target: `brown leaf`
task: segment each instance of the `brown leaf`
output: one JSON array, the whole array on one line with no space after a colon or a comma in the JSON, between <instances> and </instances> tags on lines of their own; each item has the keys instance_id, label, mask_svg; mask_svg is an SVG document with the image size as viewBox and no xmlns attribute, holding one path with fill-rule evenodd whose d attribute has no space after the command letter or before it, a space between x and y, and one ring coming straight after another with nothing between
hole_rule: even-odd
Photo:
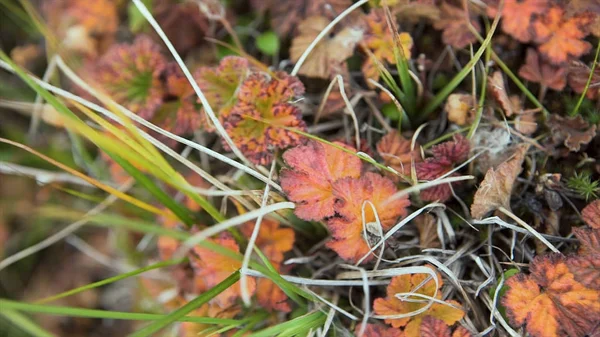
<instances>
[{"instance_id":1,"label":"brown leaf","mask_svg":"<svg viewBox=\"0 0 600 337\"><path fill-rule=\"evenodd\" d=\"M579 61L572 61L569 66L569 70L568 81L569 85L575 92L580 94L584 91L591 72L591 68L584 63ZM590 85L586 93L586 97L592 100L596 99L600 97L600 66L597 66L594 71Z\"/></svg>"},{"instance_id":2,"label":"brown leaf","mask_svg":"<svg viewBox=\"0 0 600 337\"><path fill-rule=\"evenodd\" d=\"M321 78L325 79L330 78L334 70L339 67L338 64L342 63L353 54L356 44L362 40L363 36L363 30L357 27L346 27L333 36L321 40L312 51L300 70L299 74L311 77ZM321 16L313 16L304 20L298 25L299 35L292 40L292 45L290 49L290 58L294 63L298 61L301 56L314 40L321 31L329 24L330 20Z\"/></svg>"},{"instance_id":3,"label":"brown leaf","mask_svg":"<svg viewBox=\"0 0 600 337\"><path fill-rule=\"evenodd\" d=\"M437 231L437 226L436 219L433 215L429 214L421 214L414 219L417 229L419 233L419 244L421 248L437 248L441 247Z\"/></svg>"},{"instance_id":4,"label":"brown leaf","mask_svg":"<svg viewBox=\"0 0 600 337\"><path fill-rule=\"evenodd\" d=\"M582 116L578 115L574 117L562 117L557 114L551 114L547 122L552 134L552 139L557 143L565 142L563 143L571 152L578 152L582 145L588 144L596 135L597 126L595 125L590 126L588 122L584 120Z\"/></svg>"},{"instance_id":5,"label":"brown leaf","mask_svg":"<svg viewBox=\"0 0 600 337\"><path fill-rule=\"evenodd\" d=\"M489 212L496 209L501 206L510 210L510 199L514 183L521 171L523 162L529 146L528 144L522 144L518 146L513 157L507 161L499 165L497 169L490 168L486 174L475 195L473 204L471 206L471 215L475 218L481 219Z\"/></svg>"},{"instance_id":6,"label":"brown leaf","mask_svg":"<svg viewBox=\"0 0 600 337\"><path fill-rule=\"evenodd\" d=\"M469 24L467 21L467 12L465 9L454 6L444 2L441 5L441 12L440 19L434 21L433 25L435 29L443 30L442 37L443 42L455 48L460 49L464 48L477 41L476 37L469 28ZM479 32L481 32L481 27L478 21L471 15L469 19L474 28Z\"/></svg>"},{"instance_id":7,"label":"brown leaf","mask_svg":"<svg viewBox=\"0 0 600 337\"><path fill-rule=\"evenodd\" d=\"M563 90L566 84L567 69L563 66L554 66L542 60L536 50L530 47L527 51L525 64L519 69L519 75L529 81L540 84L546 87L559 91Z\"/></svg>"},{"instance_id":8,"label":"brown leaf","mask_svg":"<svg viewBox=\"0 0 600 337\"><path fill-rule=\"evenodd\" d=\"M516 111L515 107L513 103L506 90L504 79L501 71L496 71L490 76L488 76L488 89L494 99L502 109L507 117L512 116Z\"/></svg>"},{"instance_id":9,"label":"brown leaf","mask_svg":"<svg viewBox=\"0 0 600 337\"><path fill-rule=\"evenodd\" d=\"M323 16L329 19L330 21L347 8L352 5L352 1L348 0L288 0L284 1L268 0L258 0L253 3L265 1L268 5L260 5L270 8L272 17L272 27L282 36L286 35L293 31L303 19L313 16Z\"/></svg>"}]
</instances>

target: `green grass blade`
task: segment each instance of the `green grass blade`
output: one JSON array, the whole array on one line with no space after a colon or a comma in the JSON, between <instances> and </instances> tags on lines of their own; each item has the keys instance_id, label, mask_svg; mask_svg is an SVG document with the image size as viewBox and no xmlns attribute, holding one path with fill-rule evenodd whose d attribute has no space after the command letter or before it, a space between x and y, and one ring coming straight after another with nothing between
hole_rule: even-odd
<instances>
[{"instance_id":1,"label":"green grass blade","mask_svg":"<svg viewBox=\"0 0 600 337\"><path fill-rule=\"evenodd\" d=\"M576 116L585 97L589 89L594 73L595 70L599 60L600 52L600 41L598 41L596 52L594 59L594 61L585 87L576 105L569 115L572 116Z\"/></svg>"},{"instance_id":2,"label":"green grass blade","mask_svg":"<svg viewBox=\"0 0 600 337\"><path fill-rule=\"evenodd\" d=\"M314 329L322 325L325 321L326 317L321 311L316 311L296 318L292 320L267 328L249 335L249 337L268 337L277 335L280 336L292 336L297 335L303 332L307 333L310 329Z\"/></svg>"},{"instance_id":3,"label":"green grass blade","mask_svg":"<svg viewBox=\"0 0 600 337\"><path fill-rule=\"evenodd\" d=\"M131 277L136 276L149 271L161 268L178 264L184 261L186 259L179 259L177 260L171 260L159 262L148 266L112 277L96 282L92 283L67 291L36 301L36 303L41 304L47 303L85 291L112 283Z\"/></svg>"},{"instance_id":4,"label":"green grass blade","mask_svg":"<svg viewBox=\"0 0 600 337\"><path fill-rule=\"evenodd\" d=\"M481 58L491 42L499 21L499 17L496 17L486 37L472 59L467 64L438 94L424 107L419 118L423 120L440 106L447 96L451 94L454 90L464 79L471 72L473 68Z\"/></svg>"},{"instance_id":5,"label":"green grass blade","mask_svg":"<svg viewBox=\"0 0 600 337\"><path fill-rule=\"evenodd\" d=\"M4 313L5 310L13 310L26 312L46 314L71 317L80 317L102 319L132 320L137 321L159 321L170 316L168 315L124 312L104 310L78 308L74 307L58 306L43 304L35 304L13 301L4 299L0 299L0 306L3 310L0 312ZM192 322L202 324L229 325L236 324L242 324L241 320L191 316L187 317L182 316L177 317L175 321L180 322Z\"/></svg>"},{"instance_id":6,"label":"green grass blade","mask_svg":"<svg viewBox=\"0 0 600 337\"><path fill-rule=\"evenodd\" d=\"M222 292L235 284L240 278L240 273L237 271L217 285L168 315L152 323L146 327L136 332L129 335L129 337L147 337L152 335L180 319L199 307L211 300Z\"/></svg>"},{"instance_id":7,"label":"green grass blade","mask_svg":"<svg viewBox=\"0 0 600 337\"><path fill-rule=\"evenodd\" d=\"M0 315L4 316L7 321L11 322L15 326L28 333L29 335L37 337L55 337L55 335L45 330L32 321L26 316L16 311L1 306Z\"/></svg>"}]
</instances>

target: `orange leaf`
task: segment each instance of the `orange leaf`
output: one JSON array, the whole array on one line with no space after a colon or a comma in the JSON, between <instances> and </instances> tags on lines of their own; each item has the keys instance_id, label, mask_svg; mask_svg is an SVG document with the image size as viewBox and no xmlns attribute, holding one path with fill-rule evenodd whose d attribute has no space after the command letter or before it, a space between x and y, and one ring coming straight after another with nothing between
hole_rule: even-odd
<instances>
[{"instance_id":1,"label":"orange leaf","mask_svg":"<svg viewBox=\"0 0 600 337\"><path fill-rule=\"evenodd\" d=\"M532 16L541 14L545 12L549 4L549 0L505 0L502 12L502 30L516 39L522 42L529 42L533 37L531 30ZM497 15L499 0L486 0L489 4L487 8L489 16L494 17Z\"/></svg>"},{"instance_id":2,"label":"orange leaf","mask_svg":"<svg viewBox=\"0 0 600 337\"><path fill-rule=\"evenodd\" d=\"M278 222L270 219L263 219L259 231L255 244L273 264L278 265L283 262L284 254L292 250L295 237L295 232L290 228L281 228ZM241 231L246 237L250 237L254 228L254 222L249 222L241 227Z\"/></svg>"},{"instance_id":3,"label":"orange leaf","mask_svg":"<svg viewBox=\"0 0 600 337\"><path fill-rule=\"evenodd\" d=\"M302 136L285 128L294 128L304 132L306 127L299 108L291 104L291 99L304 93L304 87L298 79L280 71L273 79L262 73L254 73L247 78L239 89L237 97L237 103L227 115L223 123L225 128L233 141L254 164L265 165L271 162L274 149L281 149L299 144ZM224 147L229 148L225 142Z\"/></svg>"},{"instance_id":4,"label":"orange leaf","mask_svg":"<svg viewBox=\"0 0 600 337\"><path fill-rule=\"evenodd\" d=\"M422 337L472 337L471 333L468 330L461 326L457 327L452 334L449 326L445 322L432 316L428 316L423 318L420 332Z\"/></svg>"},{"instance_id":5,"label":"orange leaf","mask_svg":"<svg viewBox=\"0 0 600 337\"><path fill-rule=\"evenodd\" d=\"M600 200L595 200L586 206L582 211L582 217L587 224L591 227L595 229L600 229Z\"/></svg>"},{"instance_id":6,"label":"orange leaf","mask_svg":"<svg viewBox=\"0 0 600 337\"><path fill-rule=\"evenodd\" d=\"M271 311L290 312L291 308L287 300L288 298L284 291L279 288L274 282L269 279L265 278L261 278L257 281L256 296L258 301L262 308Z\"/></svg>"},{"instance_id":7,"label":"orange leaf","mask_svg":"<svg viewBox=\"0 0 600 337\"><path fill-rule=\"evenodd\" d=\"M552 7L547 13L539 18L534 24L536 35L536 42L541 43L539 47L539 51L548 58L551 63L558 64L564 63L570 59L579 57L587 53L592 48L591 44L583 40L588 34L586 26L590 24L594 19L594 15L590 13L586 13L578 14L567 19L564 14L564 10L559 7Z\"/></svg>"},{"instance_id":8,"label":"orange leaf","mask_svg":"<svg viewBox=\"0 0 600 337\"><path fill-rule=\"evenodd\" d=\"M410 176L412 162L416 162L421 161L421 157L418 143L415 144L415 149L411 152L411 140L404 138L399 132L392 131L384 136L377 144L377 151L383 159L385 164L389 166L401 174ZM390 177L397 182L401 179L396 174L389 174Z\"/></svg>"},{"instance_id":9,"label":"orange leaf","mask_svg":"<svg viewBox=\"0 0 600 337\"><path fill-rule=\"evenodd\" d=\"M507 315L514 326L525 326L528 333L534 337L565 336L583 336L592 331L600 316L600 291L587 288L575 280L574 275L569 271L567 259L560 254L549 254L536 257L530 264L531 275L518 274L510 278L506 283L508 289L502 301L507 310Z\"/></svg>"},{"instance_id":10,"label":"orange leaf","mask_svg":"<svg viewBox=\"0 0 600 337\"><path fill-rule=\"evenodd\" d=\"M403 337L404 335L400 329L392 328L381 325L375 324L366 324L366 327L364 331L363 337ZM362 326L360 323L355 329L355 335L358 336Z\"/></svg>"},{"instance_id":11,"label":"orange leaf","mask_svg":"<svg viewBox=\"0 0 600 337\"><path fill-rule=\"evenodd\" d=\"M298 73L306 76L326 79L331 77L338 66L353 54L356 44L362 40L364 32L360 29L352 27L346 27L334 35L324 39L316 45ZM322 30L329 24L330 20L321 16L314 16L306 19L298 25L299 35L292 40L292 45L290 49L290 58L295 64L301 56Z\"/></svg>"},{"instance_id":12,"label":"orange leaf","mask_svg":"<svg viewBox=\"0 0 600 337\"><path fill-rule=\"evenodd\" d=\"M295 215L306 220L320 220L334 215L334 206L335 198L332 185L336 180L346 177L358 178L361 173L361 161L358 157L345 152L332 146L313 141L309 141L306 145L296 147L285 152L282 157L290 168L281 170L281 185L290 200L296 203ZM336 145L353 150L352 148L336 141Z\"/></svg>"},{"instance_id":13,"label":"orange leaf","mask_svg":"<svg viewBox=\"0 0 600 337\"><path fill-rule=\"evenodd\" d=\"M422 297L413 297L405 294L411 292L431 297L435 295L436 287L435 280L431 279L421 286L422 282L429 278L429 274L414 274L410 275L402 275L392 278L391 282L387 288L387 298L377 298L373 305L375 313L379 315L390 315L407 314L420 309L426 306ZM441 320L445 323L451 325L463 318L464 312L451 306L439 303L434 303L427 311L410 317L395 319L383 319L389 324L396 328L405 327L404 332L406 337L421 337L421 323L425 317L430 316ZM407 301L395 296L401 293L409 297ZM455 306L460 306L460 304L454 301L448 301L446 302ZM441 276L437 273L440 288L442 285ZM438 290L436 298L441 300L441 291Z\"/></svg>"},{"instance_id":14,"label":"orange leaf","mask_svg":"<svg viewBox=\"0 0 600 337\"><path fill-rule=\"evenodd\" d=\"M380 62L386 62L390 64L396 64L396 59L394 55L394 47L396 43L395 39L387 24L383 10L377 9L373 9L366 18L367 29L363 43L364 47L371 51L375 58ZM410 59L411 55L411 50L413 46L413 39L408 33L404 32L400 33L394 32L397 36L397 40L401 44L398 47L406 59ZM364 75L367 79L371 78L375 80L379 80L379 71L372 57L367 57L362 69Z\"/></svg>"},{"instance_id":15,"label":"orange leaf","mask_svg":"<svg viewBox=\"0 0 600 337\"><path fill-rule=\"evenodd\" d=\"M214 287L240 268L241 268L242 262L238 260L219 254L209 249L196 246L193 251L196 256L191 259L191 263L195 270L195 276L204 283L206 290ZM212 300L222 308L230 307L239 296L241 291L240 282L238 282L227 289ZM208 239L212 242L220 245L235 252L239 252L239 247L233 238L228 233L224 233L215 239ZM256 285L254 278L248 278L248 290L250 294L254 293Z\"/></svg>"},{"instance_id":16,"label":"orange leaf","mask_svg":"<svg viewBox=\"0 0 600 337\"><path fill-rule=\"evenodd\" d=\"M497 170L490 168L486 174L475 195L473 203L471 206L471 215L475 218L481 219L489 212L496 209L501 206L510 210L510 199L514 183L521 171L526 152L530 145L522 144L518 146L513 157L498 166Z\"/></svg>"},{"instance_id":17,"label":"orange leaf","mask_svg":"<svg viewBox=\"0 0 600 337\"><path fill-rule=\"evenodd\" d=\"M376 218L372 208L366 201L370 202L376 210L382 227L384 231L390 229L398 218L406 215L410 202L407 196L393 200L388 200L397 190L393 182L389 179L377 174L369 172L360 178L347 177L336 181L333 186L333 192L336 198L335 210L341 217L332 218L328 221L327 225L331 232L333 240L326 245L335 251L343 258L350 261L357 261L369 251L369 247L363 236L363 225L375 222ZM365 204L364 211L364 223L363 220L363 204Z\"/></svg>"}]
</instances>

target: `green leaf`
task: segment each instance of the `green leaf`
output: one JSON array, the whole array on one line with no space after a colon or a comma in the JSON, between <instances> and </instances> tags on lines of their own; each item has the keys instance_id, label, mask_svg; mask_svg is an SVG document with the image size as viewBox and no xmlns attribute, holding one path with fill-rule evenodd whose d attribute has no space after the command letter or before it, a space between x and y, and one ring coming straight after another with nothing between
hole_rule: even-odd
<instances>
[{"instance_id":1,"label":"green leaf","mask_svg":"<svg viewBox=\"0 0 600 337\"><path fill-rule=\"evenodd\" d=\"M383 105L382 110L381 110L383 114L391 120L394 121L398 121L400 118L400 112L397 108L395 104L391 103L390 103Z\"/></svg>"},{"instance_id":2,"label":"green leaf","mask_svg":"<svg viewBox=\"0 0 600 337\"><path fill-rule=\"evenodd\" d=\"M18 327L32 336L39 337L55 337L55 335L43 329L36 324L32 321L26 316L20 313L1 306L3 308L0 312L0 315L2 315L16 327Z\"/></svg>"},{"instance_id":3,"label":"green leaf","mask_svg":"<svg viewBox=\"0 0 600 337\"><path fill-rule=\"evenodd\" d=\"M263 53L267 55L272 56L278 53L280 48L280 40L276 33L272 31L266 31L258 36L256 40L256 47Z\"/></svg>"},{"instance_id":4,"label":"green leaf","mask_svg":"<svg viewBox=\"0 0 600 337\"><path fill-rule=\"evenodd\" d=\"M148 326L129 335L129 337L145 337L152 336L157 332L166 327L172 323L177 321L209 301L225 290L234 285L240 278L240 273L237 271L217 285L194 299L165 317L158 320L149 325Z\"/></svg>"},{"instance_id":5,"label":"green leaf","mask_svg":"<svg viewBox=\"0 0 600 337\"><path fill-rule=\"evenodd\" d=\"M504 306L500 303L500 299L504 296L508 288L506 285L506 280L507 280L511 277L519 273L519 270L515 268L511 268L511 269L506 270L503 275L504 277L504 283L502 287L498 292L498 296L497 307L498 310L502 315L506 320L506 310ZM497 288L498 287L494 287L489 290L490 297L493 298ZM498 278L498 285L501 279L502 278Z\"/></svg>"},{"instance_id":6,"label":"green leaf","mask_svg":"<svg viewBox=\"0 0 600 337\"><path fill-rule=\"evenodd\" d=\"M269 327L260 331L253 333L248 337L255 337L286 336L308 335L308 331L316 328L320 326L325 322L326 317L321 311L317 311L310 313L277 325Z\"/></svg>"},{"instance_id":7,"label":"green leaf","mask_svg":"<svg viewBox=\"0 0 600 337\"><path fill-rule=\"evenodd\" d=\"M132 320L141 321L157 321L171 316L167 315L141 313L136 313L80 308L73 307L59 306L26 303L13 301L4 299L0 299L1 315L7 311L12 310L36 313L48 314L60 316L93 318L102 319ZM188 317L184 315L177 318L175 321L182 322L192 322L202 324L231 325L240 325L243 321L232 319L228 319L192 316Z\"/></svg>"},{"instance_id":8,"label":"green leaf","mask_svg":"<svg viewBox=\"0 0 600 337\"><path fill-rule=\"evenodd\" d=\"M140 32L144 30L148 27L148 23L143 16L139 11L133 2L130 2L127 9L129 21L129 27L132 32L136 33ZM153 0L141 0L147 8L152 8L152 4Z\"/></svg>"}]
</instances>

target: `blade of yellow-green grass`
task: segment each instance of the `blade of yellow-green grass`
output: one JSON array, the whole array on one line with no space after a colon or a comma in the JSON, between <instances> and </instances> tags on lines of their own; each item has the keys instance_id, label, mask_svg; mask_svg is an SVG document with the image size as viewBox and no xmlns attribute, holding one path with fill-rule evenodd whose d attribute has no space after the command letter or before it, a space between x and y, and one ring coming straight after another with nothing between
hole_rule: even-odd
<instances>
[{"instance_id":1,"label":"blade of yellow-green grass","mask_svg":"<svg viewBox=\"0 0 600 337\"><path fill-rule=\"evenodd\" d=\"M573 110L568 114L571 116L575 116L578 112L583 101L588 91L591 84L591 82L593 78L594 72L599 61L600 51L600 39L598 42L593 64L587 81L584 89L576 105Z\"/></svg>"},{"instance_id":2,"label":"blade of yellow-green grass","mask_svg":"<svg viewBox=\"0 0 600 337\"><path fill-rule=\"evenodd\" d=\"M4 310L13 310L26 312L46 314L71 317L81 317L103 319L133 320L140 321L157 321L165 318L168 315L140 313L136 313L113 311L60 306L56 306L44 304L35 304L13 301L4 299L0 299L0 308ZM206 324L228 325L231 324L240 324L244 321L232 319L227 319L204 317L187 317L181 316L175 320L179 322L190 322Z\"/></svg>"},{"instance_id":3,"label":"blade of yellow-green grass","mask_svg":"<svg viewBox=\"0 0 600 337\"><path fill-rule=\"evenodd\" d=\"M24 315L11 309L0 306L1 310L0 311L0 315L5 317L5 319L12 323L16 327L18 327L32 336L39 337L55 337L55 335L43 329Z\"/></svg>"},{"instance_id":4,"label":"blade of yellow-green grass","mask_svg":"<svg viewBox=\"0 0 600 337\"><path fill-rule=\"evenodd\" d=\"M489 61L491 56L492 50L491 44L486 48L484 67L484 71L482 75L481 88L480 97L477 108L476 113L475 119L470 128L467 137L468 139L472 139L480 123L482 117L487 88L487 75L489 67ZM476 70L475 66L473 69ZM475 83L472 84L475 86Z\"/></svg>"},{"instance_id":5,"label":"blade of yellow-green grass","mask_svg":"<svg viewBox=\"0 0 600 337\"><path fill-rule=\"evenodd\" d=\"M155 214L164 216L170 218L173 216L170 212L166 212L137 199L118 190L112 187L102 183L79 172L55 160L40 153L35 150L24 145L4 138L0 138L0 143L6 143L22 149L33 154L58 167L72 174L105 191L116 196L121 199L130 203L140 208Z\"/></svg>"},{"instance_id":6,"label":"blade of yellow-green grass","mask_svg":"<svg viewBox=\"0 0 600 337\"><path fill-rule=\"evenodd\" d=\"M160 202L171 211L186 225L190 227L196 223L194 214L188 208L177 202L170 196L156 185L152 180L147 177L134 166L129 163L118 156L108 152L106 153L131 176Z\"/></svg>"},{"instance_id":7,"label":"blade of yellow-green grass","mask_svg":"<svg viewBox=\"0 0 600 337\"><path fill-rule=\"evenodd\" d=\"M500 18L499 14L494 20L490 29L486 37L472 59L467 64L437 95L424 107L419 117L421 121L438 108L441 103L445 100L447 96L453 92L454 90L462 81L471 72L473 68L481 58L487 49L496 30Z\"/></svg>"},{"instance_id":8,"label":"blade of yellow-green grass","mask_svg":"<svg viewBox=\"0 0 600 337\"><path fill-rule=\"evenodd\" d=\"M92 283L67 291L48 297L39 300L34 303L39 304L43 304L57 300L63 298L74 295L78 293L92 289L112 283L131 277L139 275L145 272L170 266L175 265L181 263L187 259L183 258L181 259L164 261L160 262L135 270L112 277L96 282Z\"/></svg>"},{"instance_id":9,"label":"blade of yellow-green grass","mask_svg":"<svg viewBox=\"0 0 600 337\"><path fill-rule=\"evenodd\" d=\"M319 311L315 311L288 321L262 330L251 334L247 337L259 337L282 336L292 336L301 335L302 332L306 332L302 335L307 335L309 330L315 329L325 323L326 315Z\"/></svg>"},{"instance_id":10,"label":"blade of yellow-green grass","mask_svg":"<svg viewBox=\"0 0 600 337\"><path fill-rule=\"evenodd\" d=\"M232 286L239 280L240 276L239 271L232 274L220 283L189 302L180 308L160 319L152 323L146 327L136 332L129 335L129 337L146 337L151 336L169 325L185 316L209 301L225 290Z\"/></svg>"}]
</instances>

